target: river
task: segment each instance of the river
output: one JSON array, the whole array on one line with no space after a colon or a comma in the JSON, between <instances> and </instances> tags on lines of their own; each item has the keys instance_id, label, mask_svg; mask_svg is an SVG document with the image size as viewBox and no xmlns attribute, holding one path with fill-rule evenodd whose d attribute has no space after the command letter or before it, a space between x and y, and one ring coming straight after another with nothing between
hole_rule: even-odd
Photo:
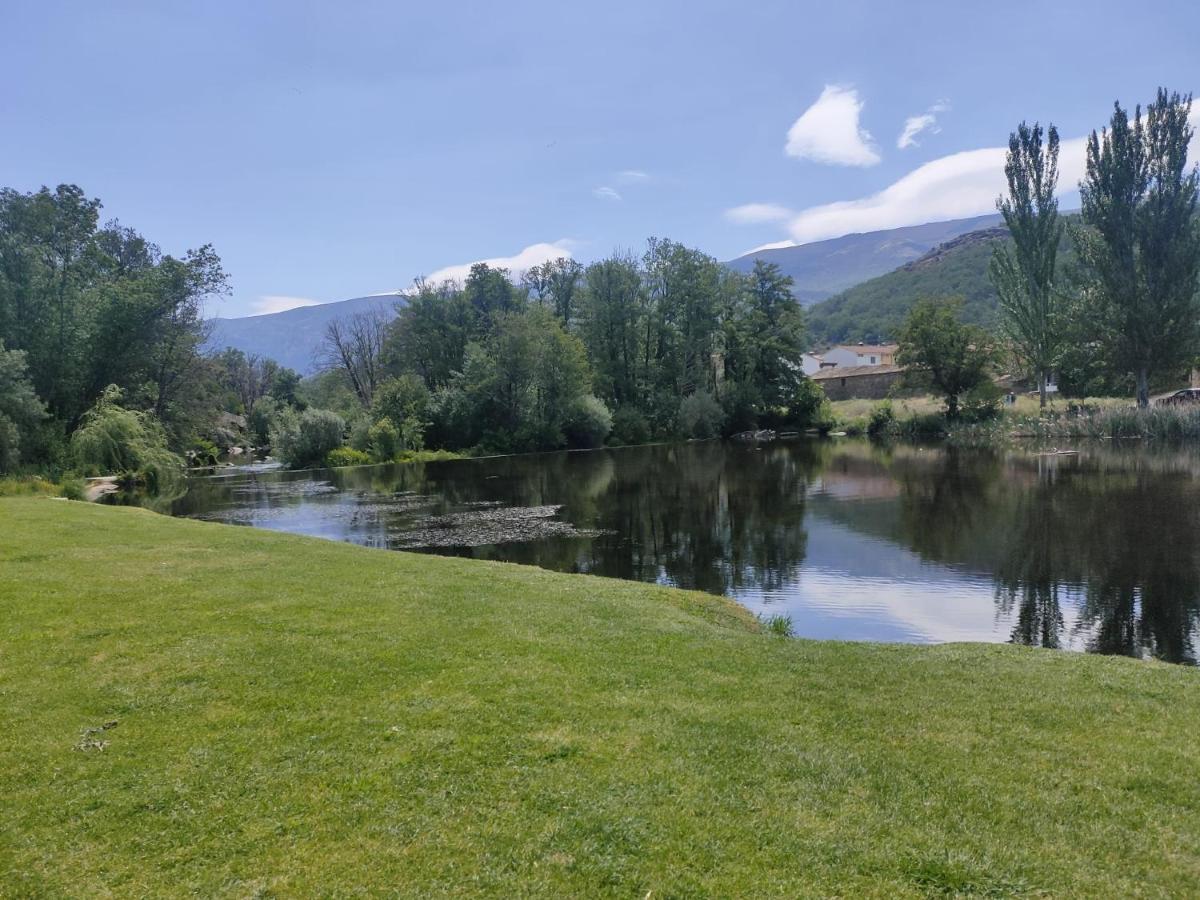
<instances>
[{"instance_id":1,"label":"river","mask_svg":"<svg viewBox=\"0 0 1200 900\"><path fill-rule=\"evenodd\" d=\"M428 463L294 472L252 466L191 479L188 493L171 506L174 514L391 548L515 562L559 570L654 582L728 595L763 616L790 615L796 635L813 638L912 642L999 641L1194 663L1200 605L1200 453L1097 446L1077 453L956 451L937 447L880 447L856 440L797 439L760 445L708 442Z\"/></svg>"}]
</instances>

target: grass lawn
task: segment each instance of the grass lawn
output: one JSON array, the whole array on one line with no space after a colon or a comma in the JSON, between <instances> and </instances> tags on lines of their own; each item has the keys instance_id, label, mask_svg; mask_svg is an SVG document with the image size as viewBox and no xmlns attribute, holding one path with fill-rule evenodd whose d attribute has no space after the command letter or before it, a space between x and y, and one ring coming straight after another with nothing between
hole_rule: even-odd
<instances>
[{"instance_id":1,"label":"grass lawn","mask_svg":"<svg viewBox=\"0 0 1200 900\"><path fill-rule=\"evenodd\" d=\"M7 896L336 896L356 894L538 896L920 896L932 894L1142 896L1195 895L1200 876L1200 672L1156 663L987 645L904 646L794 641L763 634L741 609L710 596L511 566L378 551L263 531L164 518L153 513L37 498L0 500L0 894Z\"/></svg>"}]
</instances>

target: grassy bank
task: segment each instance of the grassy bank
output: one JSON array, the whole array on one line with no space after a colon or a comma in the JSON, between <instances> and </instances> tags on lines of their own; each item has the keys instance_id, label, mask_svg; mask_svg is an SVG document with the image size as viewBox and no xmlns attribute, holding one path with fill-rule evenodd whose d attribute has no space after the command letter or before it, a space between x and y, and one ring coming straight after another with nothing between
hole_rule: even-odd
<instances>
[{"instance_id":1,"label":"grassy bank","mask_svg":"<svg viewBox=\"0 0 1200 900\"><path fill-rule=\"evenodd\" d=\"M1190 893L1200 880L1199 672L1160 664L999 646L915 647L793 641L764 634L741 608L708 596L511 566L384 552L263 531L164 518L145 511L23 497L0 501L0 689L6 710L0 762L0 894L20 896L459 894L570 896L915 896L946 893L1141 896Z\"/></svg>"}]
</instances>

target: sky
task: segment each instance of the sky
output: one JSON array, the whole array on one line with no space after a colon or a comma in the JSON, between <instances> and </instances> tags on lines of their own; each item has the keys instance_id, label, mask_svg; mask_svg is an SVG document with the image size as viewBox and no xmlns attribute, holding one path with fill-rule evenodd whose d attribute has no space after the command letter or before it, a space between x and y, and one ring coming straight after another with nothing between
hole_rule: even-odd
<instances>
[{"instance_id":1,"label":"sky","mask_svg":"<svg viewBox=\"0 0 1200 900\"><path fill-rule=\"evenodd\" d=\"M1200 92L1200 48L1193 0L1166 0L1143 8L1120 2L774 2L436 3L300 2L9 2L0 3L0 185L24 191L73 182L104 202L104 215L136 228L171 254L211 242L231 276L232 294L209 304L212 315L240 316L406 288L415 277L460 277L474 260L494 260L515 270L564 254L586 262L618 250L639 250L649 236L669 237L726 260L754 248L991 212L1002 185L1003 146L1020 120L1054 122L1062 135L1064 208L1072 204L1085 134L1104 124L1116 99L1129 107L1152 100L1157 86Z\"/></svg>"}]
</instances>

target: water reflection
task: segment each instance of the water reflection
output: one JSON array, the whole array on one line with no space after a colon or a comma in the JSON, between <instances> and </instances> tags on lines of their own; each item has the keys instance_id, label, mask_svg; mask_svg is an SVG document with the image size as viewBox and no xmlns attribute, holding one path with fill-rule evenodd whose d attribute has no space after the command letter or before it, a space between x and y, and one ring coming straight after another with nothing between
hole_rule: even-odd
<instances>
[{"instance_id":1,"label":"water reflection","mask_svg":"<svg viewBox=\"0 0 1200 900\"><path fill-rule=\"evenodd\" d=\"M311 472L234 472L197 480L173 512L387 547L514 561L553 569L672 584L732 596L756 610L789 613L803 636L915 641L992 640L1195 662L1194 640L1200 620L1200 556L1195 545L1200 456L1100 448L1076 455L995 454L912 447L877 448L865 443L799 440L756 447L710 443Z\"/></svg>"}]
</instances>

